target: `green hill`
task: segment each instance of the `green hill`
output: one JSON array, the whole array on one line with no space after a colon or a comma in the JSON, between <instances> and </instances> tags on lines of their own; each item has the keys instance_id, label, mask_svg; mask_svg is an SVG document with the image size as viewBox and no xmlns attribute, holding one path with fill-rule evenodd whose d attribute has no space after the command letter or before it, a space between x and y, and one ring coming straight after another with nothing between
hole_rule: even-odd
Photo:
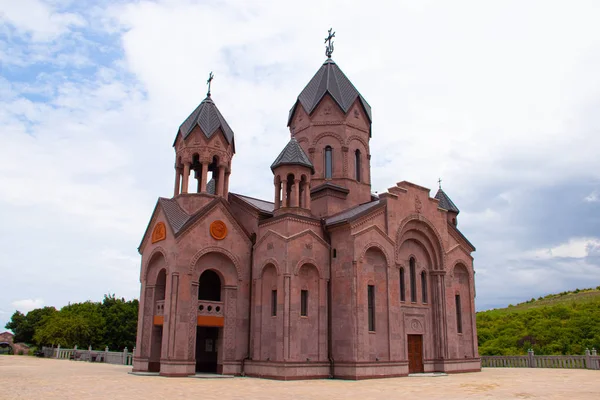
<instances>
[{"instance_id":1,"label":"green hill","mask_svg":"<svg viewBox=\"0 0 600 400\"><path fill-rule=\"evenodd\" d=\"M536 354L550 355L555 354L583 354L586 348L593 348L600 349L600 286L594 289L586 289L550 295L515 305L510 305L506 308L483 311L477 313L477 322L479 351L481 355L510 355L525 354L529 348L533 348Z\"/></svg>"}]
</instances>

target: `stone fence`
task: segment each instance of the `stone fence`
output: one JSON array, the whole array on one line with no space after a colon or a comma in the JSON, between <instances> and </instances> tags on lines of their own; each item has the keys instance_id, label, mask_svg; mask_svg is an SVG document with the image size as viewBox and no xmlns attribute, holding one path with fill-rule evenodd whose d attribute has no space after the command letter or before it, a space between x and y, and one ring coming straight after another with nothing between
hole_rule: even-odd
<instances>
[{"instance_id":1,"label":"stone fence","mask_svg":"<svg viewBox=\"0 0 600 400\"><path fill-rule=\"evenodd\" d=\"M532 349L528 351L528 355L518 356L481 356L481 363L482 367L500 367L545 368L561 368L584 369L600 370L600 357L595 349L591 351L586 349L585 355L581 356L571 355L559 355L553 356L535 355Z\"/></svg>"},{"instance_id":2,"label":"stone fence","mask_svg":"<svg viewBox=\"0 0 600 400\"><path fill-rule=\"evenodd\" d=\"M41 347L45 358L67 359L72 360L94 362L101 362L113 364L128 365L132 365L133 355L135 351L135 346L132 353L126 348L121 352L109 351L108 347L103 350L94 350L90 347L86 350L78 349L76 345L74 348L63 348L59 347Z\"/></svg>"}]
</instances>

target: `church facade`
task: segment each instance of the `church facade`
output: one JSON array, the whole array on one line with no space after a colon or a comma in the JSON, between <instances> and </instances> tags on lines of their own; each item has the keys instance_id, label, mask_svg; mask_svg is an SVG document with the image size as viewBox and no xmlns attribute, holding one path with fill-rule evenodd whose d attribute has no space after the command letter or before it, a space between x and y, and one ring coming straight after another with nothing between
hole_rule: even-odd
<instances>
[{"instance_id":1,"label":"church facade","mask_svg":"<svg viewBox=\"0 0 600 400\"><path fill-rule=\"evenodd\" d=\"M404 376L420 372L467 372L480 370L475 321L473 246L456 227L459 210L441 188L431 198L429 189L403 180L379 195L372 195L370 163L371 107L329 56L299 95L287 118L291 139L272 164L274 197L265 201L228 191L235 148L235 135L209 94L178 129L174 144L176 155L174 197L159 198L141 243L141 293L134 371L155 371L164 376L185 376L206 372L284 379L334 378L351 379Z\"/></svg>"}]
</instances>

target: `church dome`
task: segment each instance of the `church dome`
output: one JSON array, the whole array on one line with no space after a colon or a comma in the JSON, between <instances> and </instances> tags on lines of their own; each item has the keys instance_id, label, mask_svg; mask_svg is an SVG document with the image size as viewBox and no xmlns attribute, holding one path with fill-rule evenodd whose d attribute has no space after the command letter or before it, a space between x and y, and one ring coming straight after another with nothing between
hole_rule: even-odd
<instances>
[{"instance_id":1,"label":"church dome","mask_svg":"<svg viewBox=\"0 0 600 400\"><path fill-rule=\"evenodd\" d=\"M198 125L207 138L211 138L214 133L220 128L224 135L228 143L232 145L234 153L235 152L234 137L234 133L227 122L218 109L209 94L188 117L179 128L178 134L180 134L184 140L193 130Z\"/></svg>"},{"instance_id":2,"label":"church dome","mask_svg":"<svg viewBox=\"0 0 600 400\"><path fill-rule=\"evenodd\" d=\"M348 78L331 58L328 58L300 94L296 102L290 111L288 119L288 126L290 125L297 106L300 103L308 114L311 114L326 94L330 95L344 112L347 113L354 102L358 98L363 107L370 122L371 122L371 107L354 86Z\"/></svg>"},{"instance_id":3,"label":"church dome","mask_svg":"<svg viewBox=\"0 0 600 400\"><path fill-rule=\"evenodd\" d=\"M304 151L295 138L292 138L278 156L271 166L272 171L273 170L278 167L284 165L298 165L308 167L314 174L314 167L309 158Z\"/></svg>"}]
</instances>

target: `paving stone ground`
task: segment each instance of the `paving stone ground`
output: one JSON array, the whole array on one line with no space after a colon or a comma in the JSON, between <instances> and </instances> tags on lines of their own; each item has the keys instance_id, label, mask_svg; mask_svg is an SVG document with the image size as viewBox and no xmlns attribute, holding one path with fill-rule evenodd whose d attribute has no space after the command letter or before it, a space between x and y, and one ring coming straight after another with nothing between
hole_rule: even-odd
<instances>
[{"instance_id":1,"label":"paving stone ground","mask_svg":"<svg viewBox=\"0 0 600 400\"><path fill-rule=\"evenodd\" d=\"M600 399L600 371L553 369L512 369L490 368L478 373L460 374L437 377L411 377L358 381L324 380L298 381L287 382L247 378L217 379L167 378L152 376L135 376L128 373L131 367L64 360L43 359L21 356L0 356L0 399L124 399L128 400L145 399L268 399L358 399L362 400L379 399L575 399Z\"/></svg>"}]
</instances>

